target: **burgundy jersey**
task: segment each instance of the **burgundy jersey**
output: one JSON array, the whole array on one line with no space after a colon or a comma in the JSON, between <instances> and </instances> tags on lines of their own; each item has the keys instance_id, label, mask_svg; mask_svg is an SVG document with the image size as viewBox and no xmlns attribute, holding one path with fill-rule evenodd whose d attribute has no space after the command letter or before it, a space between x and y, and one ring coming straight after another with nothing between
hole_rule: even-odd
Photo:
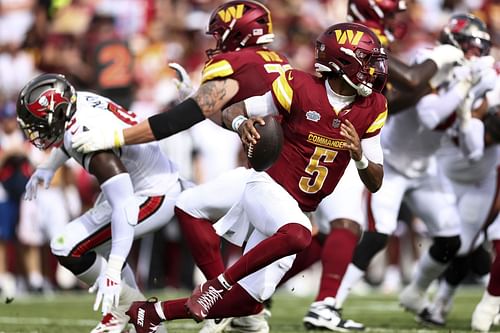
<instances>
[{"instance_id":1,"label":"burgundy jersey","mask_svg":"<svg viewBox=\"0 0 500 333\"><path fill-rule=\"evenodd\" d=\"M239 85L238 92L223 108L250 97L262 95L271 89L272 82L282 73L291 68L286 57L277 52L269 50L260 46L243 48L237 51L227 52L218 54L213 57L205 64L202 74L202 83L210 80L231 78L237 81Z\"/></svg>"},{"instance_id":2,"label":"burgundy jersey","mask_svg":"<svg viewBox=\"0 0 500 333\"><path fill-rule=\"evenodd\" d=\"M340 133L340 124L347 119L352 123L361 139L371 137L379 133L387 118L387 104L384 96L375 92L367 97L358 96L353 103L341 110L335 110L329 102L324 80L310 74L295 70L290 70L276 79L272 86L272 92L275 103L279 111L283 116L282 125L284 136L284 143L281 155L275 163L267 172L273 179L287 190L298 202L303 211L314 211L322 199L333 191L342 175L350 160L350 153L344 146L345 140Z\"/></svg>"}]
</instances>

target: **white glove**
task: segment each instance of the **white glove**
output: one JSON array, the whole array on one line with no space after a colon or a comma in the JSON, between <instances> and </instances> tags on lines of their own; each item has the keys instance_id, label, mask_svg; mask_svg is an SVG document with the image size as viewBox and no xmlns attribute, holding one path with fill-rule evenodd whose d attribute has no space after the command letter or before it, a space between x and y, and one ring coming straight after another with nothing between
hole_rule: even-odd
<instances>
[{"instance_id":1,"label":"white glove","mask_svg":"<svg viewBox=\"0 0 500 333\"><path fill-rule=\"evenodd\" d=\"M176 71L179 78L174 78L173 81L177 87L179 96L179 100L182 101L186 99L193 94L195 90L192 84L192 82L187 72L180 64L174 63L169 63L168 66Z\"/></svg>"},{"instance_id":2,"label":"white glove","mask_svg":"<svg viewBox=\"0 0 500 333\"><path fill-rule=\"evenodd\" d=\"M37 168L30 178L25 187L25 192L24 199L29 200L36 199L38 187L39 183L43 183L44 189L48 189L51 181L55 173L55 170L44 168Z\"/></svg>"},{"instance_id":3,"label":"white glove","mask_svg":"<svg viewBox=\"0 0 500 333\"><path fill-rule=\"evenodd\" d=\"M497 72L493 67L494 59L489 56L484 57L476 58L469 63L470 68L471 66L472 80L474 84L470 92L474 97L476 99L482 97L489 91L494 89L498 79Z\"/></svg>"},{"instance_id":4,"label":"white glove","mask_svg":"<svg viewBox=\"0 0 500 333\"><path fill-rule=\"evenodd\" d=\"M101 310L103 314L109 313L113 307L117 307L119 304L120 295L122 287L121 282L121 269L124 263L124 259L116 256L110 255L105 273L98 277L94 285L89 288L89 292L93 293L97 291L96 299L93 308L94 312L98 310L102 301L102 306Z\"/></svg>"},{"instance_id":5,"label":"white glove","mask_svg":"<svg viewBox=\"0 0 500 333\"><path fill-rule=\"evenodd\" d=\"M449 66L453 66L458 63L459 64L464 61L464 54L462 50L452 45L446 44L442 44L433 48L428 58L435 62L435 63L440 71L444 67Z\"/></svg>"},{"instance_id":6,"label":"white glove","mask_svg":"<svg viewBox=\"0 0 500 333\"><path fill-rule=\"evenodd\" d=\"M469 92L469 91L473 84L473 77L471 67L467 65L457 66L452 69L451 78L452 89L455 89L462 99L466 98Z\"/></svg>"},{"instance_id":7,"label":"white glove","mask_svg":"<svg viewBox=\"0 0 500 333\"><path fill-rule=\"evenodd\" d=\"M76 134L72 137L72 148L81 153L89 153L94 151L105 150L116 148L118 148L124 145L123 129L119 128L117 129L95 128L88 131L80 132Z\"/></svg>"}]
</instances>

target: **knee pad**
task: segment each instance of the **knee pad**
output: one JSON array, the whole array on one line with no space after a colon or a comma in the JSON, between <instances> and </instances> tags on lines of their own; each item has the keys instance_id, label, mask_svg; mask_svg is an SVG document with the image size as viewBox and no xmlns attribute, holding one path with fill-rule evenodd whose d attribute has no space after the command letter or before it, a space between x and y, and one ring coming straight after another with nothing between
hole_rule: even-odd
<instances>
[{"instance_id":1,"label":"knee pad","mask_svg":"<svg viewBox=\"0 0 500 333\"><path fill-rule=\"evenodd\" d=\"M387 245L388 239L388 235L372 231L367 231L363 233L361 240L356 247L353 257L352 262L355 266L364 271L366 271L373 257Z\"/></svg>"},{"instance_id":2,"label":"knee pad","mask_svg":"<svg viewBox=\"0 0 500 333\"><path fill-rule=\"evenodd\" d=\"M286 234L286 241L288 244L289 248L293 253L297 253L303 250L308 247L311 242L312 238L311 231L302 225L297 223L291 223L279 228L278 233Z\"/></svg>"},{"instance_id":3,"label":"knee pad","mask_svg":"<svg viewBox=\"0 0 500 333\"><path fill-rule=\"evenodd\" d=\"M491 264L491 256L489 252L482 246L481 246L475 250L469 255L470 259L470 265L472 272L480 276L484 276L490 272Z\"/></svg>"},{"instance_id":4,"label":"knee pad","mask_svg":"<svg viewBox=\"0 0 500 333\"><path fill-rule=\"evenodd\" d=\"M69 270L74 274L77 275L82 273L89 269L96 260L96 252L89 252L79 257L74 257L66 256L68 257L57 256L58 261L61 265Z\"/></svg>"},{"instance_id":5,"label":"knee pad","mask_svg":"<svg viewBox=\"0 0 500 333\"><path fill-rule=\"evenodd\" d=\"M433 259L441 263L447 263L451 261L455 256L459 249L461 244L460 238L457 234L457 236L447 237L435 237L433 243L428 251Z\"/></svg>"}]
</instances>

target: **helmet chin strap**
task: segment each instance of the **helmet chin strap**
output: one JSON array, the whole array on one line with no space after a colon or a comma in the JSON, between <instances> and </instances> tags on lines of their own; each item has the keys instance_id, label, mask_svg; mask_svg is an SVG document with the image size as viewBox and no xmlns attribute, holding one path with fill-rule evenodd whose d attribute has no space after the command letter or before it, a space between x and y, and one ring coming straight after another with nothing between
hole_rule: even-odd
<instances>
[{"instance_id":1,"label":"helmet chin strap","mask_svg":"<svg viewBox=\"0 0 500 333\"><path fill-rule=\"evenodd\" d=\"M350 86L356 90L357 94L362 95L360 96L366 97L372 94L373 90L369 83L361 84L357 85L353 83L346 74L342 71L338 65L333 62L329 62L329 63L337 72L341 74L341 76ZM330 71L332 70L328 67L319 63L315 63L315 65L316 71L320 72L325 71Z\"/></svg>"}]
</instances>

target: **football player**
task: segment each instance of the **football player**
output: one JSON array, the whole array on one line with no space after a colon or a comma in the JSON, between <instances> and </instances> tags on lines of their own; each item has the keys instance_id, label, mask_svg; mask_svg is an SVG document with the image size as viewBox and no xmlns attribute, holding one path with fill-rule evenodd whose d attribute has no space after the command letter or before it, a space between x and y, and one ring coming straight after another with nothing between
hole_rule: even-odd
<instances>
[{"instance_id":1,"label":"football player","mask_svg":"<svg viewBox=\"0 0 500 333\"><path fill-rule=\"evenodd\" d=\"M306 248L311 240L311 224L305 213L315 210L319 202L334 189L351 158L355 160L359 175L370 191L377 191L381 185L383 176L382 153L379 141L379 134L387 116L386 99L379 93L384 88L387 73L386 56L377 36L364 26L352 23L343 23L329 27L318 39L316 45L316 68L322 77L291 69L282 74L273 82L271 91L261 96L255 96L235 104L224 110L224 124L239 133L245 145L255 144L259 137L254 127L255 122L263 122L261 116L268 114L281 115L285 141L281 155L275 164L265 172L252 172L248 177L242 197L218 223L221 229L234 231L226 236L235 243L247 240L244 255L221 274L197 287L189 298L162 302L135 302L128 312L138 333L153 332L162 321L191 317L198 321L208 318L217 318L254 313L260 308L260 303L271 296L280 280L291 265L296 253Z\"/></svg>"},{"instance_id":2,"label":"football player","mask_svg":"<svg viewBox=\"0 0 500 333\"><path fill-rule=\"evenodd\" d=\"M136 127L137 131L144 131L148 141L158 140L184 129L207 117L217 121L223 108L252 96L260 95L271 89L271 84L280 74L291 68L286 57L281 53L269 50L266 46L274 40L271 12L259 2L243 0L226 2L214 9L209 20L207 34L212 35L217 43L215 49L207 51L208 59L203 69L201 87L185 101L166 113L175 118L189 118L192 111L197 116L192 123L174 128L178 123L159 115L150 118ZM179 199L176 206L176 213L183 233L196 263L207 279L212 279L222 273L225 268L220 251L220 237L216 234L212 224L226 214L243 192L246 176L251 170L242 167L231 171L212 181L187 190ZM258 318L238 318L233 321L225 320L219 322L208 321L203 329L207 333L230 324L253 331L265 333L270 330L262 314ZM101 132L76 138L77 147L88 151L89 145L78 146L79 140L94 140L94 135L101 136ZM139 142L127 132L123 132L126 144L134 144ZM172 132L166 132L165 128L171 128ZM224 193L224 195L213 195L213 193ZM155 136L148 136L151 130ZM121 129L116 130L121 133Z\"/></svg>"},{"instance_id":3,"label":"football player","mask_svg":"<svg viewBox=\"0 0 500 333\"><path fill-rule=\"evenodd\" d=\"M443 70L435 74L430 83L438 86L444 83L448 85L447 89L441 89L439 94L431 94L421 99L416 106L392 117L382 138L388 164L386 178L380 192L371 197L369 216L375 231L364 237L356 249L352 261L347 270L337 294L337 302L342 304L354 284L362 277L374 255L386 245L388 235L395 227L397 214L401 199L409 202L413 211L422 217L427 224L434 238L434 242L429 251L422 259L419 272L414 283L401 294L400 302L408 309L419 314L424 321L428 314L423 294L430 282L441 273L460 247L459 230L459 216L454 205L445 200L441 178L430 175L430 163L446 128L450 127L458 110L458 106L466 97L473 84L477 84L479 72L474 73L474 82L471 82L471 67L465 65L462 69L463 76L458 69L455 78L448 83L447 77L454 67L448 67L448 75ZM453 26L458 18L464 17L465 22L473 22L474 28L461 30L447 28L443 29L471 43L455 44L450 40L442 39L443 44L448 44L467 53L469 48L475 45L482 51L488 47L488 37L484 23L476 24L476 18L468 15L457 15L450 19L449 26ZM471 35L472 31L481 31L481 37ZM438 113L433 103L441 103L441 107ZM420 61L428 57L424 54ZM422 124L415 127L415 123ZM417 132L410 135L410 131ZM411 136L413 141L408 141Z\"/></svg>"},{"instance_id":4,"label":"football player","mask_svg":"<svg viewBox=\"0 0 500 333\"><path fill-rule=\"evenodd\" d=\"M77 153L71 146L71 137L77 133L93 128L105 126L127 127L137 123L137 116L108 99L92 93L78 91L60 74L43 74L30 81L20 92L17 103L17 118L19 126L33 145L44 150L53 147L49 159L38 167L27 184L26 199L35 198L39 181L47 188L56 170L70 158L74 159L90 173L96 177L102 191L93 208L69 223L51 239L51 250L61 264L97 292L94 310L98 310L101 302L103 318L91 333L120 332L127 326L128 318L124 313L134 299L145 298L138 289L131 269L126 260L134 239L164 226L173 217L175 200L181 191L181 186L176 168L162 153L156 143L138 145L115 150L105 150L87 154Z\"/></svg>"},{"instance_id":5,"label":"football player","mask_svg":"<svg viewBox=\"0 0 500 333\"><path fill-rule=\"evenodd\" d=\"M319 254L322 264L322 270L320 288L315 300L311 305L303 321L307 329L328 329L336 331L357 330L363 329L363 324L349 320L342 320L340 307L341 303L336 300L340 285L347 268L352 259L354 251L364 229L362 243L376 236L368 226L366 219L366 202L365 187L357 175L356 169L352 161L333 193L325 198L320 204L317 211L316 218L320 231L327 235ZM389 107L390 113L395 113L400 110L412 100L416 101L415 96L406 96L403 100L394 93L395 87L402 91L421 91L428 92L427 86L430 78L440 71L447 71L452 64L463 57L462 51L450 45L441 45L433 50L429 58L422 62L411 66L406 65L389 54L389 83L393 83L385 92L389 99ZM348 16L349 20L365 25L375 32L384 46L402 36L401 24L397 23L395 16L406 9L405 1L395 0L375 1L359 0L350 0L348 7ZM307 258L308 263L315 262L312 256L317 255L319 251L310 251L311 257ZM295 265L284 278L286 279L294 274L293 269L299 265ZM393 102L397 102L396 109Z\"/></svg>"}]
</instances>

